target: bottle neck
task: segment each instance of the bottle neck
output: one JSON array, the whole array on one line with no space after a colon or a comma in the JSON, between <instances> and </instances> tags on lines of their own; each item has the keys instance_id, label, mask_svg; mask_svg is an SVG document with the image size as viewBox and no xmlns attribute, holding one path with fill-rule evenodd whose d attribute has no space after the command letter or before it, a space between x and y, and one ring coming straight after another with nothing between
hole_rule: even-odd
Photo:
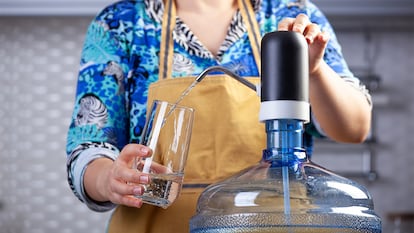
<instances>
[{"instance_id":1,"label":"bottle neck","mask_svg":"<svg viewBox=\"0 0 414 233\"><path fill-rule=\"evenodd\" d=\"M299 162L307 160L305 149L303 145L303 134L304 130L303 121L299 120L289 119L280 119L276 120L266 120L265 125L267 136L267 148L263 152L263 161L270 161L276 165L287 166L295 164Z\"/></svg>"}]
</instances>

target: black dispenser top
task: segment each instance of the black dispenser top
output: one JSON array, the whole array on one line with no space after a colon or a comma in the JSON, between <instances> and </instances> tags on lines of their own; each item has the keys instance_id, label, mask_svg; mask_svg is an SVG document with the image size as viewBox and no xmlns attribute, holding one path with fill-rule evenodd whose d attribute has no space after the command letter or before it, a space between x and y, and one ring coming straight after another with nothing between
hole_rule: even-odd
<instances>
[{"instance_id":1,"label":"black dispenser top","mask_svg":"<svg viewBox=\"0 0 414 233\"><path fill-rule=\"evenodd\" d=\"M308 63L308 46L304 37L300 34L295 32L281 31L266 34L263 38L261 44L261 58L262 62L261 77L261 98L260 121L275 119L293 119L309 121L309 80L308 76L309 72Z\"/></svg>"},{"instance_id":2,"label":"black dispenser top","mask_svg":"<svg viewBox=\"0 0 414 233\"><path fill-rule=\"evenodd\" d=\"M287 100L308 101L308 52L306 41L302 35L298 33L285 32L273 32L265 35L262 40L262 47L261 58L262 62L261 97L261 101ZM275 33L279 34L275 37Z\"/></svg>"}]
</instances>

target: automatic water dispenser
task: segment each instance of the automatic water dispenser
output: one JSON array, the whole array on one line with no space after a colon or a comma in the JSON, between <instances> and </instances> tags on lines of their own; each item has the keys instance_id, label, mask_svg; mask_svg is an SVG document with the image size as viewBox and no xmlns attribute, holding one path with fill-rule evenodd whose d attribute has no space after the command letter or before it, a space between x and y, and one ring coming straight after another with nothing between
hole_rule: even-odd
<instances>
[{"instance_id":1,"label":"automatic water dispenser","mask_svg":"<svg viewBox=\"0 0 414 233\"><path fill-rule=\"evenodd\" d=\"M381 220L374 211L373 200L366 188L355 182L326 169L312 162L308 156L302 142L302 137L305 122L309 121L310 111L308 96L308 46L302 35L294 32L272 32L264 36L262 40L262 54L261 101L260 120L264 122L267 135L267 147L263 151L262 160L257 164L225 180L211 185L204 190L198 200L196 215L190 221L190 232L196 233L259 232L340 232L377 233L381 232Z\"/></svg>"}]
</instances>

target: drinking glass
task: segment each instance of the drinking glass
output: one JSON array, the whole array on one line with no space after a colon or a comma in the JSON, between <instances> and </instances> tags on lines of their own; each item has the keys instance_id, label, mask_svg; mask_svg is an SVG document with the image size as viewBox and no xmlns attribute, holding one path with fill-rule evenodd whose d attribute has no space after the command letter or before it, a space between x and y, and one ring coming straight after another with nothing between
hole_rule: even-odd
<instances>
[{"instance_id":1,"label":"drinking glass","mask_svg":"<svg viewBox=\"0 0 414 233\"><path fill-rule=\"evenodd\" d=\"M154 100L148 115L142 136L141 144L149 147L152 151L152 156L147 158L136 157L133 167L141 172L149 174L150 179L150 183L144 186L144 191L142 195L136 196L142 199L144 203L150 204L165 208L171 205L176 199L181 191L184 173L190 142L194 116L194 111L192 108L169 103L165 101Z\"/></svg>"}]
</instances>

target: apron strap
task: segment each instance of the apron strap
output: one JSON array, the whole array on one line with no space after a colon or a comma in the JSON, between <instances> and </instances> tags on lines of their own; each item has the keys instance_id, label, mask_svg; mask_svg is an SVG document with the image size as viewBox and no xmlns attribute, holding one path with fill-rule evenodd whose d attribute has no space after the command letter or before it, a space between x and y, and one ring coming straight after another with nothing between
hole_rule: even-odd
<instances>
[{"instance_id":1,"label":"apron strap","mask_svg":"<svg viewBox=\"0 0 414 233\"><path fill-rule=\"evenodd\" d=\"M172 71L174 42L172 37L176 22L176 15L175 0L166 0L165 5L163 17L162 28L160 52L159 75L159 80L171 78ZM261 36L258 23L256 19L254 10L249 0L238 0L239 9L247 29L248 35L253 52L254 57L259 74L261 73L260 46Z\"/></svg>"},{"instance_id":2,"label":"apron strap","mask_svg":"<svg viewBox=\"0 0 414 233\"><path fill-rule=\"evenodd\" d=\"M261 54L260 50L261 36L258 23L256 17L252 4L249 1L247 4L246 0L238 0L238 3L241 14L247 28L249 40L252 47L253 53L256 63L259 75L260 73L261 75L261 63L260 54Z\"/></svg>"},{"instance_id":3,"label":"apron strap","mask_svg":"<svg viewBox=\"0 0 414 233\"><path fill-rule=\"evenodd\" d=\"M166 79L171 76L172 72L173 48L174 44L173 43L173 31L175 27L176 23L176 11L175 4L174 0L167 0L164 6L165 6L164 10L162 26L161 43L159 59L160 59L159 70L159 80Z\"/></svg>"}]
</instances>

